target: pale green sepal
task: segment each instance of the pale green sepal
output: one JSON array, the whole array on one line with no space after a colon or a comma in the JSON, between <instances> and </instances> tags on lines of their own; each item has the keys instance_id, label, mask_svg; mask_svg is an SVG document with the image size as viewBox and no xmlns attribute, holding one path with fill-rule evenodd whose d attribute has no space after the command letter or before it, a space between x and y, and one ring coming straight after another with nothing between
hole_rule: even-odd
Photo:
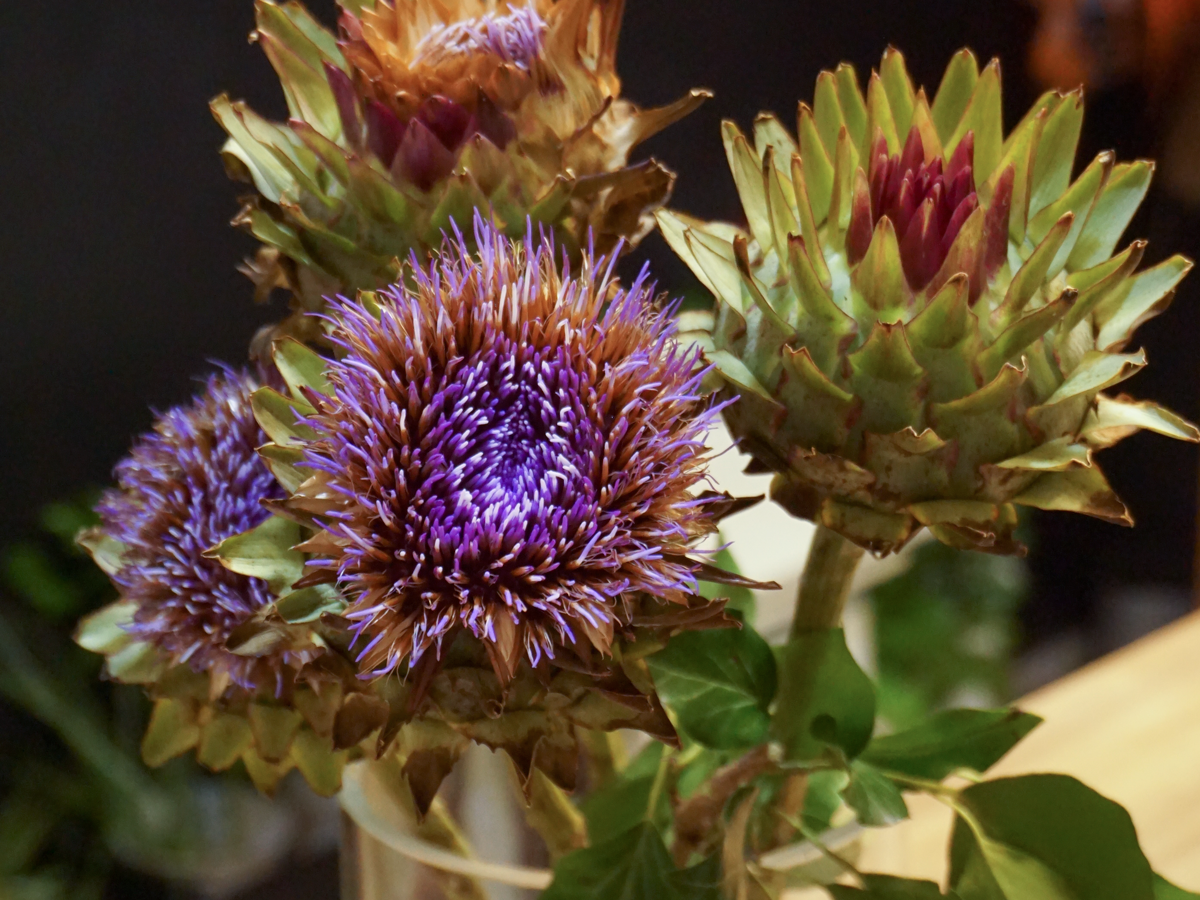
<instances>
[{"instance_id":1,"label":"pale green sepal","mask_svg":"<svg viewBox=\"0 0 1200 900\"><path fill-rule=\"evenodd\" d=\"M1037 149L1048 114L1043 110L1022 122L1005 143L1001 157L990 177L979 189L980 200L985 206L990 204L1000 177L1010 165L1014 170L1013 185L1008 226L1009 239L1019 246L1024 242L1026 231L1032 182L1033 165Z\"/></svg>"},{"instance_id":2,"label":"pale green sepal","mask_svg":"<svg viewBox=\"0 0 1200 900\"><path fill-rule=\"evenodd\" d=\"M763 251L774 245L763 175L762 162L754 152L745 137L733 122L727 120L722 123L722 135L728 161L751 232Z\"/></svg>"},{"instance_id":3,"label":"pale green sepal","mask_svg":"<svg viewBox=\"0 0 1200 900\"><path fill-rule=\"evenodd\" d=\"M979 355L976 363L981 376L981 381L990 381L1005 363L1019 359L1023 351L1066 317L1076 302L1077 294L1073 289L1067 287L1057 299L1028 313L1010 325Z\"/></svg>"},{"instance_id":4,"label":"pale green sepal","mask_svg":"<svg viewBox=\"0 0 1200 900\"><path fill-rule=\"evenodd\" d=\"M811 120L820 144L824 149L827 159L832 160L841 128L845 126L845 120L838 97L837 83L833 73L823 70L817 77L811 114ZM804 120L805 107L801 103L799 136L801 140L801 152L806 161L813 148L805 145Z\"/></svg>"},{"instance_id":5,"label":"pale green sepal","mask_svg":"<svg viewBox=\"0 0 1200 900\"><path fill-rule=\"evenodd\" d=\"M259 447L257 452L264 460L267 466L279 482L289 494L294 493L312 475L297 467L304 461L303 453L299 448L282 446L272 443Z\"/></svg>"},{"instance_id":6,"label":"pale green sepal","mask_svg":"<svg viewBox=\"0 0 1200 900\"><path fill-rule=\"evenodd\" d=\"M204 556L218 559L227 568L237 573L266 580L275 594L282 593L303 576L304 555L290 548L300 542L300 526L279 516L272 516L250 531L232 536L206 552Z\"/></svg>"},{"instance_id":7,"label":"pale green sepal","mask_svg":"<svg viewBox=\"0 0 1200 900\"><path fill-rule=\"evenodd\" d=\"M903 54L894 47L888 47L884 52L880 68L880 73L895 127L899 136L906 136L911 128L916 98L914 88L907 70Z\"/></svg>"},{"instance_id":8,"label":"pale green sepal","mask_svg":"<svg viewBox=\"0 0 1200 900\"><path fill-rule=\"evenodd\" d=\"M155 701L148 726L141 744L141 756L148 766L157 767L195 747L200 740L200 728L196 721L195 710L191 702L170 698L163 698Z\"/></svg>"},{"instance_id":9,"label":"pale green sepal","mask_svg":"<svg viewBox=\"0 0 1200 900\"><path fill-rule=\"evenodd\" d=\"M252 703L249 708L248 714L257 753L267 763L278 763L286 758L296 733L303 721L303 716L294 709L272 706L260 703Z\"/></svg>"},{"instance_id":10,"label":"pale green sepal","mask_svg":"<svg viewBox=\"0 0 1200 900\"><path fill-rule=\"evenodd\" d=\"M995 526L1004 524L1002 509L996 504L984 501L960 500L934 500L910 504L907 508L917 521L926 526L948 524L971 527L977 530L992 530Z\"/></svg>"},{"instance_id":11,"label":"pale green sepal","mask_svg":"<svg viewBox=\"0 0 1200 900\"><path fill-rule=\"evenodd\" d=\"M886 143L889 155L899 154L902 148L902 142L891 110L886 91L881 78L877 73L872 73L868 82L867 101L868 118L866 135L868 143L873 144L878 133L882 133ZM869 155L871 149L868 144L861 151L864 157Z\"/></svg>"},{"instance_id":12,"label":"pale green sepal","mask_svg":"<svg viewBox=\"0 0 1200 900\"><path fill-rule=\"evenodd\" d=\"M275 612L288 624L303 624L317 620L325 613L340 613L345 610L346 602L332 585L317 585L290 592L275 603Z\"/></svg>"},{"instance_id":13,"label":"pale green sepal","mask_svg":"<svg viewBox=\"0 0 1200 900\"><path fill-rule=\"evenodd\" d=\"M250 747L242 754L242 761L255 787L262 793L269 796L273 794L282 778L293 768L293 761L289 758L281 763L273 763L265 760Z\"/></svg>"},{"instance_id":14,"label":"pale green sepal","mask_svg":"<svg viewBox=\"0 0 1200 900\"><path fill-rule=\"evenodd\" d=\"M689 229L684 235L691 257L696 261L701 279L710 289L719 301L726 303L744 317L747 311L742 302L741 279L736 267L734 245L697 231Z\"/></svg>"},{"instance_id":15,"label":"pale green sepal","mask_svg":"<svg viewBox=\"0 0 1200 900\"><path fill-rule=\"evenodd\" d=\"M318 393L328 396L333 393L326 376L326 368L327 361L313 350L293 338L289 337L275 343L273 355L274 361L295 399L307 401L302 392L302 388L307 388Z\"/></svg>"},{"instance_id":16,"label":"pale green sepal","mask_svg":"<svg viewBox=\"0 0 1200 900\"><path fill-rule=\"evenodd\" d=\"M828 499L822 503L819 515L820 523L873 553L884 555L896 551L912 537L913 517L902 514L894 514Z\"/></svg>"},{"instance_id":17,"label":"pale green sepal","mask_svg":"<svg viewBox=\"0 0 1200 900\"><path fill-rule=\"evenodd\" d=\"M1103 519L1120 525L1133 526L1133 521L1128 510L1112 490L1102 472L1096 466L1086 467L1072 467L1059 472L1051 472L1042 476L1030 487L1013 499L1013 503L1042 509L1075 512Z\"/></svg>"},{"instance_id":18,"label":"pale green sepal","mask_svg":"<svg viewBox=\"0 0 1200 900\"><path fill-rule=\"evenodd\" d=\"M1100 351L1089 351L1060 387L1046 401L1044 405L1049 406L1082 395L1092 395L1129 378L1146 365L1145 351L1129 354L1111 354Z\"/></svg>"},{"instance_id":19,"label":"pale green sepal","mask_svg":"<svg viewBox=\"0 0 1200 900\"><path fill-rule=\"evenodd\" d=\"M295 182L287 167L249 131L244 117L251 114L244 104L231 102L227 95L221 95L211 102L211 109L218 122L230 136L230 142L226 144L223 152L235 155L250 173L258 191L271 202L278 204L286 193L294 189Z\"/></svg>"},{"instance_id":20,"label":"pale green sepal","mask_svg":"<svg viewBox=\"0 0 1200 900\"><path fill-rule=\"evenodd\" d=\"M1102 448L1112 445L1140 430L1148 430L1173 438L1195 442L1200 441L1200 432L1195 425L1167 409L1150 401L1135 401L1123 395L1113 399L1102 394L1097 398L1096 407L1089 415L1080 434L1089 445Z\"/></svg>"},{"instance_id":21,"label":"pale green sepal","mask_svg":"<svg viewBox=\"0 0 1200 900\"><path fill-rule=\"evenodd\" d=\"M800 152L796 142L776 116L768 113L760 113L754 122L753 130L755 141L755 150L759 157L765 159L767 147L773 148L779 164L786 164L794 154Z\"/></svg>"},{"instance_id":22,"label":"pale green sepal","mask_svg":"<svg viewBox=\"0 0 1200 900\"><path fill-rule=\"evenodd\" d=\"M847 357L851 371L850 383L854 392L864 403L860 423L863 430L879 434L889 434L910 427L921 428L925 424L920 421L925 372L914 358L902 326L877 323L863 346Z\"/></svg>"},{"instance_id":23,"label":"pale green sepal","mask_svg":"<svg viewBox=\"0 0 1200 900\"><path fill-rule=\"evenodd\" d=\"M1041 445L1022 455L1008 459L996 464L998 468L1029 471L1053 472L1066 470L1074 466L1090 466L1092 462L1088 446L1074 442L1068 438L1060 438Z\"/></svg>"},{"instance_id":24,"label":"pale green sepal","mask_svg":"<svg viewBox=\"0 0 1200 900\"><path fill-rule=\"evenodd\" d=\"M129 684L150 684L158 680L168 666L166 660L151 643L140 641L135 641L106 658L105 671L110 678L116 681Z\"/></svg>"},{"instance_id":25,"label":"pale green sepal","mask_svg":"<svg viewBox=\"0 0 1200 900\"><path fill-rule=\"evenodd\" d=\"M918 92L913 110L911 127L916 127L921 138L925 153L925 162L931 164L935 160L944 157L942 141L933 120L931 111L924 90Z\"/></svg>"},{"instance_id":26,"label":"pale green sepal","mask_svg":"<svg viewBox=\"0 0 1200 900\"><path fill-rule=\"evenodd\" d=\"M803 435L807 440L802 442L822 452L840 446L846 439L855 402L854 395L835 385L814 362L807 348L792 352L784 351L784 374L776 391L778 400L792 413L783 427L787 437ZM793 441L798 446L804 445L799 441Z\"/></svg>"},{"instance_id":27,"label":"pale green sepal","mask_svg":"<svg viewBox=\"0 0 1200 900\"><path fill-rule=\"evenodd\" d=\"M993 59L980 74L974 86L970 100L957 126L949 139L945 141L945 153L949 158L968 132L972 132L974 136L973 169L977 184L985 183L994 170L1001 157L1003 145L1003 129L1001 111L1001 83L999 61Z\"/></svg>"},{"instance_id":28,"label":"pale green sepal","mask_svg":"<svg viewBox=\"0 0 1200 900\"><path fill-rule=\"evenodd\" d=\"M1141 160L1131 163L1115 165L1102 191L1068 261L1067 267L1072 271L1093 267L1111 256L1120 238L1145 197L1153 175L1154 165L1151 161Z\"/></svg>"},{"instance_id":29,"label":"pale green sepal","mask_svg":"<svg viewBox=\"0 0 1200 900\"><path fill-rule=\"evenodd\" d=\"M341 788L342 772L348 757L347 751L333 751L331 740L304 729L297 734L292 744L290 753L292 760L314 792L323 797L334 797Z\"/></svg>"},{"instance_id":30,"label":"pale green sepal","mask_svg":"<svg viewBox=\"0 0 1200 900\"><path fill-rule=\"evenodd\" d=\"M870 137L867 132L868 113L855 69L850 63L840 63L834 73L838 100L846 127L856 148L865 148Z\"/></svg>"},{"instance_id":31,"label":"pale green sepal","mask_svg":"<svg viewBox=\"0 0 1200 900\"><path fill-rule=\"evenodd\" d=\"M329 139L336 141L342 137L342 125L336 101L331 88L321 67L309 65L301 56L271 33L260 31L256 37L280 79L289 108L290 117L306 121Z\"/></svg>"},{"instance_id":32,"label":"pale green sepal","mask_svg":"<svg viewBox=\"0 0 1200 900\"><path fill-rule=\"evenodd\" d=\"M277 444L287 446L299 441L311 440L316 437L316 432L298 421L299 417L311 415L315 410L305 402L288 398L272 388L260 388L251 395L251 405L258 423L265 433Z\"/></svg>"},{"instance_id":33,"label":"pale green sepal","mask_svg":"<svg viewBox=\"0 0 1200 900\"><path fill-rule=\"evenodd\" d=\"M854 319L837 306L825 286L820 282L804 239L797 236L791 240L789 250L791 286L798 299L795 325L800 344L808 349L815 364L827 375L833 374L845 346L857 331L857 325Z\"/></svg>"},{"instance_id":34,"label":"pale green sepal","mask_svg":"<svg viewBox=\"0 0 1200 900\"><path fill-rule=\"evenodd\" d=\"M251 234L267 245L277 248L290 258L305 266L316 267L316 262L312 260L296 232L292 229L282 224L266 211L256 207L243 211L235 220L235 224L248 226Z\"/></svg>"},{"instance_id":35,"label":"pale green sepal","mask_svg":"<svg viewBox=\"0 0 1200 900\"><path fill-rule=\"evenodd\" d=\"M1001 325L1010 321L1022 312L1032 297L1047 282L1047 273L1072 227L1075 217L1073 213L1067 211L1042 238L1036 248L1012 279L1004 300L993 315L993 324Z\"/></svg>"},{"instance_id":36,"label":"pale green sepal","mask_svg":"<svg viewBox=\"0 0 1200 900\"><path fill-rule=\"evenodd\" d=\"M798 133L800 145L800 155L803 162L804 180L815 220L818 225L824 222L828 216L834 180L834 166L829 149L836 148L837 129L833 133L832 139L827 146L822 141L813 112L801 103L798 116ZM798 181L793 173L794 186ZM819 79L818 92L821 83Z\"/></svg>"},{"instance_id":37,"label":"pale green sepal","mask_svg":"<svg viewBox=\"0 0 1200 900\"><path fill-rule=\"evenodd\" d=\"M1030 221L1028 229L1029 238L1039 242L1068 211L1076 214L1071 229L1047 271L1046 278L1053 278L1064 268L1090 215L1099 194L1106 184L1114 162L1114 155L1107 151L1100 154L1096 158L1061 197L1048 205Z\"/></svg>"},{"instance_id":38,"label":"pale green sepal","mask_svg":"<svg viewBox=\"0 0 1200 900\"><path fill-rule=\"evenodd\" d=\"M134 641L126 627L133 623L138 604L128 601L116 601L82 618L75 629L74 642L84 649L92 652L107 655L116 654Z\"/></svg>"},{"instance_id":39,"label":"pale green sepal","mask_svg":"<svg viewBox=\"0 0 1200 900\"><path fill-rule=\"evenodd\" d=\"M1145 241L1136 241L1122 253L1106 262L1080 273L1080 280L1089 285L1081 290L1076 302L1060 328L1060 342L1088 317L1129 284L1128 279L1141 262L1146 246ZM1086 336L1093 345L1096 339L1093 332ZM1073 282L1069 277L1068 284Z\"/></svg>"},{"instance_id":40,"label":"pale green sepal","mask_svg":"<svg viewBox=\"0 0 1200 900\"><path fill-rule=\"evenodd\" d=\"M95 563L106 575L113 576L123 567L122 558L126 548L123 543L113 538L100 528L94 527L80 532L76 539L76 543L86 551Z\"/></svg>"},{"instance_id":41,"label":"pale green sepal","mask_svg":"<svg viewBox=\"0 0 1200 900\"><path fill-rule=\"evenodd\" d=\"M869 321L873 319L888 324L905 319L913 304L914 296L905 276L901 260L898 240L889 217L883 216L875 228L866 254L851 273L851 282L856 300L860 297L866 308L857 310L856 319Z\"/></svg>"},{"instance_id":42,"label":"pale green sepal","mask_svg":"<svg viewBox=\"0 0 1200 900\"><path fill-rule=\"evenodd\" d=\"M854 174L858 167L859 156L849 132L844 129L839 133L834 168L834 177L827 224L827 236L830 247L844 247L845 236L851 216Z\"/></svg>"},{"instance_id":43,"label":"pale green sepal","mask_svg":"<svg viewBox=\"0 0 1200 900\"><path fill-rule=\"evenodd\" d=\"M792 234L802 233L795 209L795 191L786 182L775 162L775 148L768 145L763 161L763 170L769 215L773 238L771 245L775 250L781 268L786 274L788 239Z\"/></svg>"},{"instance_id":44,"label":"pale green sepal","mask_svg":"<svg viewBox=\"0 0 1200 900\"><path fill-rule=\"evenodd\" d=\"M1095 344L1103 350L1118 348L1128 341L1139 326L1165 309L1173 296L1174 289L1194 264L1184 256L1176 255L1154 267L1138 274L1096 309L1095 317L1101 328Z\"/></svg>"},{"instance_id":45,"label":"pale green sepal","mask_svg":"<svg viewBox=\"0 0 1200 900\"><path fill-rule=\"evenodd\" d=\"M202 727L197 750L197 762L213 771L224 771L233 765L252 744L253 737L249 722L242 716L223 713L218 713Z\"/></svg>"},{"instance_id":46,"label":"pale green sepal","mask_svg":"<svg viewBox=\"0 0 1200 900\"><path fill-rule=\"evenodd\" d=\"M824 255L819 236L818 224L823 215L827 213L828 195L825 199L826 209L819 217L814 211L808 178L811 169L799 155L792 157L792 182L801 235L814 273L824 288L829 289L831 282L830 274ZM782 252L791 255L786 248ZM826 187L831 187L831 181Z\"/></svg>"},{"instance_id":47,"label":"pale green sepal","mask_svg":"<svg viewBox=\"0 0 1200 900\"><path fill-rule=\"evenodd\" d=\"M766 389L755 377L741 360L728 351L718 350L712 353L710 360L720 374L735 387L753 392L771 404L778 406L777 402Z\"/></svg>"},{"instance_id":48,"label":"pale green sepal","mask_svg":"<svg viewBox=\"0 0 1200 900\"><path fill-rule=\"evenodd\" d=\"M346 62L337 42L337 37L312 16L300 2L286 2L282 7L282 11L292 25L302 33L316 48L322 59L331 62L341 68L346 69ZM343 8L351 8L351 3L342 3ZM316 60L309 63L316 65Z\"/></svg>"},{"instance_id":49,"label":"pale green sepal","mask_svg":"<svg viewBox=\"0 0 1200 900\"><path fill-rule=\"evenodd\" d=\"M932 117L943 144L947 143L955 132L969 104L979 78L978 65L976 58L970 50L964 48L954 55L944 74L931 108Z\"/></svg>"},{"instance_id":50,"label":"pale green sepal","mask_svg":"<svg viewBox=\"0 0 1200 900\"><path fill-rule=\"evenodd\" d=\"M1068 187L1081 131L1083 116L1083 99L1081 89L1066 94L1049 115L1035 152L1032 185L1028 214L1031 218L1037 216L1047 206L1061 197Z\"/></svg>"}]
</instances>

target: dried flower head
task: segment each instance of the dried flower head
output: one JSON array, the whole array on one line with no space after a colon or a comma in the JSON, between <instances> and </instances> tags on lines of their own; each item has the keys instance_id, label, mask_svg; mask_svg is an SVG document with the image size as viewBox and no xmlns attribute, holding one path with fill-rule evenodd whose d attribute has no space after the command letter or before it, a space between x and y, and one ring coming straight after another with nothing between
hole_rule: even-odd
<instances>
[{"instance_id":1,"label":"dried flower head","mask_svg":"<svg viewBox=\"0 0 1200 900\"><path fill-rule=\"evenodd\" d=\"M238 218L265 246L245 270L263 292L286 286L304 310L322 310L325 295L381 288L399 278L399 260L436 248L451 219L465 225L473 209L485 210L497 228L519 238L529 215L553 230L559 244L578 256L591 233L599 250L609 253L619 240L636 241L654 227L652 214L669 196L675 176L655 161L629 162L634 147L697 107L708 94L697 90L665 108L642 110L622 96L614 62L624 3L605 0L408 0L344 3L337 36L327 31L298 4L258 0L256 37L279 74L289 102L290 121L277 126L222 96L213 103L213 112L231 137L223 152L231 175L254 184L259 194ZM303 334L303 319L288 323L294 334Z\"/></svg>"},{"instance_id":2,"label":"dried flower head","mask_svg":"<svg viewBox=\"0 0 1200 900\"><path fill-rule=\"evenodd\" d=\"M699 563L686 556L695 539L712 531L710 505L692 491L705 478L705 438L715 411L701 393L697 355L675 346L669 316L655 309L644 273L626 290L613 281L611 259L586 257L578 278L557 270L552 241L511 242L477 216L473 256L461 234L425 270L413 264L412 287L394 287L361 304L341 299L333 308L331 337L344 353L327 367L329 395L311 394L316 410L304 423L317 433L303 457L316 473L290 501L299 509L320 512L328 532L309 545L325 559L309 560L353 598L347 614L363 637L361 666L379 674L424 664L433 669L452 635L464 631L484 643L499 681L508 682L523 659L533 668L567 654L609 654L615 635L634 628L641 599L685 606L694 601Z\"/></svg>"}]
</instances>

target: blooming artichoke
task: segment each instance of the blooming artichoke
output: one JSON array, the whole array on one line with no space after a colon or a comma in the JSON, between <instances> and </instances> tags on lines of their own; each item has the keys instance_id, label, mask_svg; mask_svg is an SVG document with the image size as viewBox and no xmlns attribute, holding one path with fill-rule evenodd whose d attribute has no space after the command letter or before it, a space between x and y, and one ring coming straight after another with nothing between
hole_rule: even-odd
<instances>
[{"instance_id":1,"label":"blooming artichoke","mask_svg":"<svg viewBox=\"0 0 1200 900\"><path fill-rule=\"evenodd\" d=\"M284 494L255 449L267 440L254 419L249 397L260 385L247 375L230 372L213 378L192 404L168 410L116 468L117 487L106 493L98 509L102 523L80 539L117 586L121 599L84 620L76 636L81 646L106 655L106 673L116 680L144 685L156 701L142 749L147 762L156 765L195 747L200 762L219 771L241 759L257 785L267 791L292 767L298 767L317 791L334 794L349 750L386 720L386 703L363 693L352 664L316 631L300 623L314 619L334 595L328 587L294 591L289 586L301 576L302 556L263 560L252 545L273 539L289 545L300 541L299 527L272 517L262 504ZM239 573L224 566L210 551L217 546L249 563ZM294 625L282 620L278 610L291 611Z\"/></svg>"},{"instance_id":2,"label":"blooming artichoke","mask_svg":"<svg viewBox=\"0 0 1200 900\"><path fill-rule=\"evenodd\" d=\"M245 268L263 296L275 287L289 287L303 310L321 310L324 295L380 287L394 282L409 251L437 246L450 220L467 223L474 209L488 210L498 228L520 237L528 217L553 229L560 244L577 255L590 230L605 253L621 238L636 241L653 226L652 212L668 197L675 176L653 160L629 165L631 148L696 107L706 95L698 91L663 109L642 110L622 98L614 64L623 3L598 0L532 0L524 7L499 0L373 0L343 3L338 38L326 30L299 4L257 0L257 39L281 78L292 119L277 125L223 96L213 102L214 115L230 136L222 154L233 177L252 182L257 190L236 220L262 241L263 249Z\"/></svg>"},{"instance_id":3,"label":"blooming artichoke","mask_svg":"<svg viewBox=\"0 0 1200 900\"><path fill-rule=\"evenodd\" d=\"M850 65L819 75L813 107L800 104L796 139L770 114L755 121L753 144L729 121L723 125L724 143L749 226L745 229L662 211L658 220L670 244L718 299L715 314L688 325L715 367L722 392L738 401L726 411L727 422L758 470L774 472L773 497L795 515L809 518L879 554L896 550L924 526L949 545L1008 554L1024 550L1013 538L1017 505L1080 512L1127 525L1131 518L1093 460L1093 453L1142 428L1196 441L1197 429L1156 404L1104 393L1146 365L1144 351L1125 352L1136 326L1164 309L1191 263L1178 256L1138 273L1145 243L1136 241L1114 255L1117 243L1147 190L1153 166L1145 160L1121 165L1104 152L1070 181L1082 116L1081 93L1046 93L1007 138L1002 135L1000 69L995 60L981 71L966 49L954 57L932 102L912 85L900 53L889 49L863 95Z\"/></svg>"},{"instance_id":4,"label":"blooming artichoke","mask_svg":"<svg viewBox=\"0 0 1200 900\"><path fill-rule=\"evenodd\" d=\"M311 555L302 585L337 584L347 598L359 667L392 687L392 710L404 709L407 770L418 800L427 803L468 738L507 750L528 779L534 765L566 788L575 784L575 724L591 729L638 728L667 741L675 738L641 659L678 629L726 626L721 603L699 597L696 579L748 584L688 555L735 501L697 491L705 476L705 438L717 409L701 394L697 355L674 344L670 316L655 309L645 273L624 291L612 279L613 260L585 255L577 278L559 272L551 240L512 242L478 216L472 241L458 234L425 269L415 257L405 282L380 292L330 303L328 338L339 354L327 361L290 338L276 345L278 363L292 389L288 395L265 387L253 396L259 420L274 442L262 448L290 495L276 510L319 531L297 549Z\"/></svg>"}]
</instances>

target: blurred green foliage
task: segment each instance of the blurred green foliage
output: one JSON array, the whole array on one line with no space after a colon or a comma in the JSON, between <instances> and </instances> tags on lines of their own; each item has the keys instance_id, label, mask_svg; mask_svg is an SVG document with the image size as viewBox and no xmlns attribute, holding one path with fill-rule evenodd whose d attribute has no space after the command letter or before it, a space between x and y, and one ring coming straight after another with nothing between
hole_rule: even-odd
<instances>
[{"instance_id":1,"label":"blurred green foliage","mask_svg":"<svg viewBox=\"0 0 1200 900\"><path fill-rule=\"evenodd\" d=\"M990 706L1010 700L1009 669L1019 636L1018 613L1027 596L1029 576L1023 559L955 550L933 540L913 549L907 570L870 590L869 599L874 615L878 673L876 688L879 714L897 731L914 726L932 711L950 706Z\"/></svg>"}]
</instances>

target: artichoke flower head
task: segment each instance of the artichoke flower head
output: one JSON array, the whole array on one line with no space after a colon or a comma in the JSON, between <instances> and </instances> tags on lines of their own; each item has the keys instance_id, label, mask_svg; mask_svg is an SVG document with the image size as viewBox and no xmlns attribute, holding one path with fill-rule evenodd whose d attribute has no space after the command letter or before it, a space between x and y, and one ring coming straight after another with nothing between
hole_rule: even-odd
<instances>
[{"instance_id":1,"label":"artichoke flower head","mask_svg":"<svg viewBox=\"0 0 1200 900\"><path fill-rule=\"evenodd\" d=\"M292 590L304 563L298 552L264 558L258 549L265 543L289 547L300 540L300 526L272 517L265 506L284 494L257 449L267 438L255 421L250 397L267 379L231 370L211 378L193 402L165 411L116 469L117 485L105 493L98 510L102 524L81 534L80 542L115 584L120 599L81 621L75 640L86 649L104 655L107 678L143 687L155 703L141 747L145 762L155 766L194 749L199 763L219 772L241 761L257 786L268 793L290 769L297 768L317 792L330 796L339 789L343 764L364 751L358 745L386 719L386 703L369 695L352 662L315 620L337 595L330 588Z\"/></svg>"},{"instance_id":2,"label":"artichoke flower head","mask_svg":"<svg viewBox=\"0 0 1200 900\"><path fill-rule=\"evenodd\" d=\"M795 515L813 520L882 555L902 546L923 527L951 546L1001 553L1024 552L1013 536L1017 505L1079 512L1129 526L1133 521L1092 458L1094 453L1143 428L1194 442L1197 428L1159 406L1109 392L1146 365L1145 352L1128 347L1137 325L1164 310L1191 263L1178 255L1139 273L1145 242L1136 241L1116 253L1117 243L1147 190L1153 167L1148 161L1119 164L1105 152L1070 180L1082 119L1081 93L1047 92L1006 139L1002 132L999 63L980 69L969 50L955 55L932 102L912 84L900 53L890 48L863 95L852 66L819 75L813 106L800 104L796 137L771 115L759 116L750 140L730 121L723 126L726 151L748 223L744 228L661 211L658 222L670 244L718 300L714 314L694 316L686 328L704 348L724 395L737 399L725 417L756 470L774 472L772 497Z\"/></svg>"},{"instance_id":3,"label":"artichoke flower head","mask_svg":"<svg viewBox=\"0 0 1200 900\"><path fill-rule=\"evenodd\" d=\"M223 152L230 174L257 187L237 220L264 244L245 269L263 296L275 287L290 288L302 309L321 310L324 295L383 287L395 281L411 249L424 253L438 245L451 220L468 227L474 209L489 211L493 224L512 236L523 235L527 217L552 229L559 244L577 257L592 231L597 249L607 253L621 240L636 242L654 226L652 212L668 198L675 176L653 159L630 166L629 153L637 144L695 108L707 95L697 91L667 107L644 111L622 98L614 60L624 3L595 0L531 0L527 5L489 0L382 0L343 2L337 37L298 4L257 0L255 36L280 76L292 118L276 125L223 96L213 102L213 112L230 137Z\"/></svg>"},{"instance_id":4,"label":"artichoke flower head","mask_svg":"<svg viewBox=\"0 0 1200 900\"><path fill-rule=\"evenodd\" d=\"M407 278L388 289L330 301L328 340L339 351L329 360L290 338L275 343L276 359L289 390L259 389L251 401L270 442L259 449L288 494L271 509L312 532L311 539L276 551L306 553L306 573L296 588L337 587L358 670L388 698L392 713L380 746L396 739L418 804L425 806L469 740L507 751L528 783L536 768L565 788L573 788L577 764L576 727L605 731L630 727L672 743L678 738L656 695L645 659L681 630L729 627L722 601L703 598L698 581L765 587L707 564L695 547L744 502L706 491L707 434L719 411L703 389L698 353L675 343L673 318L657 306L645 272L624 288L613 277L613 259L585 254L578 270L570 270L549 237L512 241L478 215L471 237L458 233L425 263L413 258Z\"/></svg>"}]
</instances>

